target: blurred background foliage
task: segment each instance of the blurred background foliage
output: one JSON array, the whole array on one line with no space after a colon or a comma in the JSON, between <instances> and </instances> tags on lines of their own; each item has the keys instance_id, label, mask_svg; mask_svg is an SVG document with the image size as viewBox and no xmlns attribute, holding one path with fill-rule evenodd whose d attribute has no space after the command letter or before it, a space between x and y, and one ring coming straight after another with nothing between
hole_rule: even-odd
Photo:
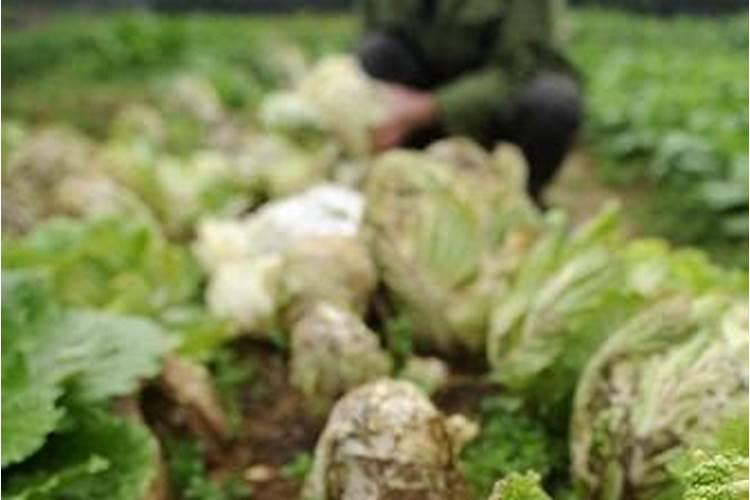
<instances>
[{"instance_id":1,"label":"blurred background foliage","mask_svg":"<svg viewBox=\"0 0 750 500\"><path fill-rule=\"evenodd\" d=\"M588 118L578 153L592 166L584 172L607 190L622 196L627 217L639 234L665 236L678 243L706 248L720 263L748 267L748 50L747 3L732 0L572 0L567 23L568 50L585 78ZM117 114L129 104L162 99L161 86L175 75L188 74L210 82L233 118L252 124L257 105L264 94L288 83L282 66L354 48L359 28L348 1L256 0L12 0L3 9L2 86L3 145L9 143L27 127L64 124L97 139L105 139ZM488 492L495 478L514 470L535 469L554 480L564 476L561 440L549 438L541 424L501 399L487 399L481 407L482 434L463 454L464 472L477 491ZM236 498L231 480L221 490L207 480L201 449L193 442L167 443L167 463L177 488L187 498ZM235 359L217 357L212 366L223 399L231 401L240 384L256 374L245 366L239 371ZM396 319L385 328L389 347L403 361L413 348L409 325ZM302 454L289 464L284 473L299 476L309 468L309 456ZM194 147L201 130L187 132L183 141ZM568 187L583 198L590 184ZM98 255L108 248L87 246ZM270 11L285 11L285 15L272 15Z\"/></svg>"},{"instance_id":2,"label":"blurred background foliage","mask_svg":"<svg viewBox=\"0 0 750 500\"><path fill-rule=\"evenodd\" d=\"M748 42L747 3L731 0L571 0L567 39L571 55L585 76L588 119L582 148L592 160L598 181L632 197L626 197L627 212L642 233L666 236L677 242L702 246L723 262L747 266L748 146ZM123 103L156 98L153 89L163 77L184 71L210 80L225 105L251 121L255 105L267 91L282 84L274 62L298 50L309 60L326 53L352 49L359 27L349 1L256 0L12 0L3 11L2 71L3 116L29 125L64 122L96 138L102 136ZM239 10L260 12L254 15L226 15ZM267 10L288 11L284 16L268 15ZM210 9L200 15L176 13ZM107 14L89 16L91 9ZM334 9L338 12L313 12Z\"/></svg>"},{"instance_id":3,"label":"blurred background foliage","mask_svg":"<svg viewBox=\"0 0 750 500\"><path fill-rule=\"evenodd\" d=\"M199 10L214 11L242 12L306 10L344 10L350 8L357 0L147 0L8 0L5 5L13 7L24 5L28 8L47 8L53 6L65 8L97 8L150 7L158 10L173 11ZM741 10L747 7L745 0L567 0L572 5L593 5L603 7L618 7L637 11L661 14L692 13L711 14Z\"/></svg>"}]
</instances>

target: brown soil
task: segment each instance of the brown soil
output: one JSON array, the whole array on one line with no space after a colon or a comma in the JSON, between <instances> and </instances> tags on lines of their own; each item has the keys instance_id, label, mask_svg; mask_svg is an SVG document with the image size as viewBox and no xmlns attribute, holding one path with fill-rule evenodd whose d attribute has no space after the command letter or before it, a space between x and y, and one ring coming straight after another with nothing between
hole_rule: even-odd
<instances>
[{"instance_id":1,"label":"brown soil","mask_svg":"<svg viewBox=\"0 0 750 500\"><path fill-rule=\"evenodd\" d=\"M462 376L458 375L451 378L446 385L435 393L432 398L435 403L445 414L449 415L459 413L470 418L478 418L482 400L487 397L499 394L500 390L497 385L477 377Z\"/></svg>"},{"instance_id":2,"label":"brown soil","mask_svg":"<svg viewBox=\"0 0 750 500\"><path fill-rule=\"evenodd\" d=\"M282 469L301 452L311 453L323 423L310 417L299 394L288 385L286 360L279 350L269 344L244 339L234 346L241 362L253 367L253 374L246 387L242 387L240 396L241 424L229 442L220 442L195 430L190 424L190 416L168 399L158 387L149 387L144 391L142 402L146 419L157 436L163 440L176 436L188 437L200 441L205 451L205 462L210 476L218 482L230 476L243 478L254 500L290 500L298 497L302 479L285 475Z\"/></svg>"},{"instance_id":3,"label":"brown soil","mask_svg":"<svg viewBox=\"0 0 750 500\"><path fill-rule=\"evenodd\" d=\"M286 360L282 352L270 344L245 339L233 346L241 360L254 368L251 380L241 392L242 423L235 437L227 443L220 443L204 435L197 435L184 408L179 408L156 387L151 387L144 391L142 403L146 420L159 438L166 439L170 436L189 436L202 442L205 451L205 460L210 476L218 482L230 476L243 478L254 500L293 500L299 497L303 478L286 475L283 468L301 453L311 454L325 421L311 416L301 396L288 385ZM433 397L437 406L447 414L461 413L470 417L478 415L480 401L486 396L497 393L497 387L485 380L482 374L477 372L475 360L461 359L454 366L454 373L446 386Z\"/></svg>"},{"instance_id":4,"label":"brown soil","mask_svg":"<svg viewBox=\"0 0 750 500\"><path fill-rule=\"evenodd\" d=\"M573 222L578 223L583 221L595 214L609 201L615 200L623 205L623 219L625 230L628 235L635 235L641 232L636 221L636 208L642 204L642 200L649 196L651 189L641 184L625 187L616 188L608 186L600 180L596 165L593 160L585 151L577 150L572 153L561 170L559 175L555 181L547 190L545 197L549 205L561 209L567 213Z\"/></svg>"},{"instance_id":5,"label":"brown soil","mask_svg":"<svg viewBox=\"0 0 750 500\"><path fill-rule=\"evenodd\" d=\"M288 385L286 360L272 345L258 343L248 343L240 347L241 357L256 366L256 379L243 395L242 410L244 421L240 436L235 447L239 460L226 462L220 466L234 470L241 469L245 471L244 477L251 485L254 500L276 500L297 498L301 485L300 478L285 477L282 468L302 452L311 453L324 422L310 416L304 401L298 393ZM268 473L268 480L263 480L263 472ZM260 477L253 478L253 470Z\"/></svg>"}]
</instances>

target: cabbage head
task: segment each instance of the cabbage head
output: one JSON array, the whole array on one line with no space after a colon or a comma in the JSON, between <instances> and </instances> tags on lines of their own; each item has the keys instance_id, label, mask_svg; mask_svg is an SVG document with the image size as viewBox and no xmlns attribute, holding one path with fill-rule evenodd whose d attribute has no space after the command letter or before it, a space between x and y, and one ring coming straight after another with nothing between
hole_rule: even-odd
<instances>
[{"instance_id":1,"label":"cabbage head","mask_svg":"<svg viewBox=\"0 0 750 500\"><path fill-rule=\"evenodd\" d=\"M205 294L205 300L210 312L217 317L229 321L235 331L264 336L276 325L276 316L278 305L278 283L281 270L281 258L276 254L230 261L221 265L211 276Z\"/></svg>"},{"instance_id":2,"label":"cabbage head","mask_svg":"<svg viewBox=\"0 0 750 500\"><path fill-rule=\"evenodd\" d=\"M625 242L617 204L610 204L589 221L576 228L570 228L561 214L550 213L543 234L523 258L509 285L509 291L495 303L487 343L487 352L495 380L521 395L553 422L567 422L570 404L579 375L600 345L622 325L649 305L677 294L696 296L716 290L746 290L743 279L738 273L724 270L711 263L704 253L690 249L675 250L662 240L641 238Z\"/></svg>"},{"instance_id":3,"label":"cabbage head","mask_svg":"<svg viewBox=\"0 0 750 500\"><path fill-rule=\"evenodd\" d=\"M354 157L370 156L371 148L370 138L372 129L383 117L382 99L378 84L363 71L353 56L336 55L323 59L315 65L293 90L270 95L261 106L260 118L268 129L284 133L299 140L318 137L321 141L327 136L345 152Z\"/></svg>"},{"instance_id":4,"label":"cabbage head","mask_svg":"<svg viewBox=\"0 0 750 500\"><path fill-rule=\"evenodd\" d=\"M47 127L24 133L18 137L8 153L4 153L2 184L2 222L4 232L15 233L25 233L44 220L55 215L84 215L91 211L99 213L103 211L113 212L119 201L105 199L95 207L91 210L80 200L73 207L69 206L67 191L70 187L70 180L95 176L99 167L96 158L94 144L83 136L65 128ZM88 193L78 193L82 198Z\"/></svg>"},{"instance_id":5,"label":"cabbage head","mask_svg":"<svg viewBox=\"0 0 750 500\"><path fill-rule=\"evenodd\" d=\"M629 316L638 304L639 296L624 286L624 266L614 250L623 242L620 234L619 211L613 204L584 225L571 230L563 214L553 212L547 216L543 232L521 261L509 284L507 292L497 298L493 308L487 342L487 354L495 380L547 410L560 411L564 414L551 417L564 417L568 410L558 406L571 398L579 372L604 338Z\"/></svg>"},{"instance_id":6,"label":"cabbage head","mask_svg":"<svg viewBox=\"0 0 750 500\"><path fill-rule=\"evenodd\" d=\"M227 218L203 217L197 225L197 236L192 246L194 252L205 269L212 273L224 263L264 255L280 255L304 239L319 237L354 237L358 232L363 210L363 196L356 191L332 184L319 184L301 193L268 203L243 218Z\"/></svg>"},{"instance_id":7,"label":"cabbage head","mask_svg":"<svg viewBox=\"0 0 750 500\"><path fill-rule=\"evenodd\" d=\"M747 450L747 436L727 440L728 432L738 422L747 422L748 358L748 310L745 301L734 301L719 295L707 295L698 299L679 297L666 300L652 307L626 324L607 340L587 365L576 391L571 428L572 473L587 498L627 499L680 498L679 485L670 470L690 450L734 447Z\"/></svg>"},{"instance_id":8,"label":"cabbage head","mask_svg":"<svg viewBox=\"0 0 750 500\"><path fill-rule=\"evenodd\" d=\"M248 139L232 158L231 162L235 168L237 177L241 182L266 197L273 199L293 194L323 180L331 168L335 152L325 147L303 148L282 136L270 134L258 134Z\"/></svg>"},{"instance_id":9,"label":"cabbage head","mask_svg":"<svg viewBox=\"0 0 750 500\"><path fill-rule=\"evenodd\" d=\"M389 291L405 314L411 317L419 340L443 350L450 350L457 346L476 351L482 350L491 306L497 293L503 293L504 279L536 236L537 214L528 202L523 191L510 177L506 177L493 157L468 140L450 139L436 145L427 153L398 150L384 154L372 166L366 188L365 237ZM516 169L522 170L526 167L522 162Z\"/></svg>"},{"instance_id":10,"label":"cabbage head","mask_svg":"<svg viewBox=\"0 0 750 500\"><path fill-rule=\"evenodd\" d=\"M286 324L292 323L318 302L326 302L352 311L361 316L365 314L371 296L377 283L377 276L374 265L364 244L357 237L322 236L303 239L291 246L283 255L283 270L280 279L281 308L282 306Z\"/></svg>"},{"instance_id":11,"label":"cabbage head","mask_svg":"<svg viewBox=\"0 0 750 500\"><path fill-rule=\"evenodd\" d=\"M349 390L369 381L390 375L392 362L385 350L381 348L377 335L366 327L361 318L344 308L321 302L306 310L304 315L295 323L291 331L290 384L301 392L306 398L311 412L325 415L337 398Z\"/></svg>"},{"instance_id":12,"label":"cabbage head","mask_svg":"<svg viewBox=\"0 0 750 500\"><path fill-rule=\"evenodd\" d=\"M335 404L316 446L313 466L307 478L302 498L320 500L359 500L365 498L406 498L430 500L465 500L467 495L456 458L464 443L476 433L476 426L459 415L447 417L437 410L428 397L415 386L407 382L381 379L352 390Z\"/></svg>"}]
</instances>

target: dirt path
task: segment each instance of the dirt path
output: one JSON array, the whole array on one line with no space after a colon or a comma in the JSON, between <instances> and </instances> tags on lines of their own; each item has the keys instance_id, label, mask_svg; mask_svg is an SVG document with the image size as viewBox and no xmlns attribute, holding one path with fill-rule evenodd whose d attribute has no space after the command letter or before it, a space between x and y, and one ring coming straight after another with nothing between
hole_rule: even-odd
<instances>
[{"instance_id":1,"label":"dirt path","mask_svg":"<svg viewBox=\"0 0 750 500\"><path fill-rule=\"evenodd\" d=\"M606 202L617 199L623 206L623 221L626 234L633 235L641 232L635 220L634 212L627 207L633 207L647 194L637 187L625 189L617 189L603 183L598 177L596 165L591 157L584 150L577 150L569 157L556 180L548 189L545 195L549 205L564 210L574 223L579 223L597 213Z\"/></svg>"}]
</instances>

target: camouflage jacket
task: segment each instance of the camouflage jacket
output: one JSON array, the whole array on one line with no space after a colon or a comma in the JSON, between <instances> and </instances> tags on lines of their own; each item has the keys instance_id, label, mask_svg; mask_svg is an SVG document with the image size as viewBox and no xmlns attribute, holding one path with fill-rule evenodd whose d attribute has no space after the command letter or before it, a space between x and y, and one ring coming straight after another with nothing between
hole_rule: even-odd
<instances>
[{"instance_id":1,"label":"camouflage jacket","mask_svg":"<svg viewBox=\"0 0 750 500\"><path fill-rule=\"evenodd\" d=\"M384 30L398 33L421 51L425 60L442 83L436 90L443 123L449 133L471 135L481 129L517 88L539 71L550 69L572 72L572 67L559 50L556 29L562 6L562 0L364 0L362 5L365 30Z\"/></svg>"}]
</instances>

